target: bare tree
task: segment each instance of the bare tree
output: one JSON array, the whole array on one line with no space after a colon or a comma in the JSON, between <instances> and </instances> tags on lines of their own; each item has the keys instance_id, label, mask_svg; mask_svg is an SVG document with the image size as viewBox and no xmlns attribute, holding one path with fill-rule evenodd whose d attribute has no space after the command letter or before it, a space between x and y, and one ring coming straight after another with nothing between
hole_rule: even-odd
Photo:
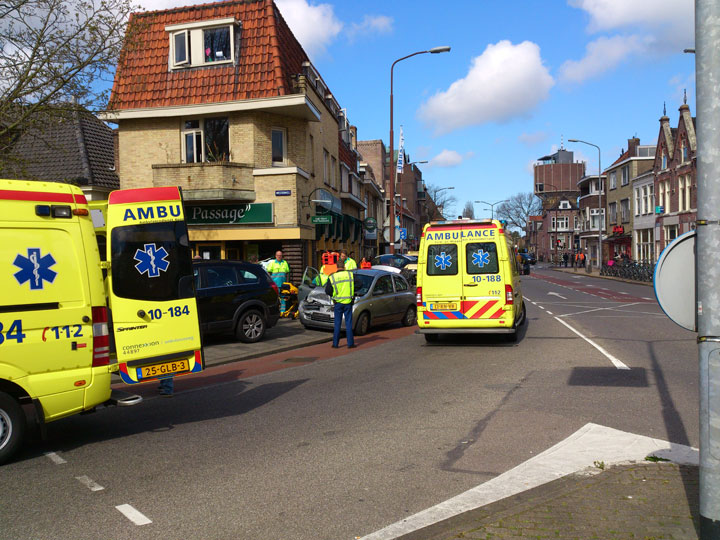
<instances>
[{"instance_id":1,"label":"bare tree","mask_svg":"<svg viewBox=\"0 0 720 540\"><path fill-rule=\"evenodd\" d=\"M432 184L428 184L426 189L428 194L440 211L443 216L445 217L453 215L455 206L458 202L456 197L450 193L450 191L447 187L443 187Z\"/></svg>"},{"instance_id":2,"label":"bare tree","mask_svg":"<svg viewBox=\"0 0 720 540\"><path fill-rule=\"evenodd\" d=\"M133 38L124 34L130 13L138 8L126 0L5 0L0 5L0 155L6 154L20 135L35 127L46 125L54 118L65 118L77 110L86 109L94 111L104 107L108 99L108 88L119 60L124 40L131 44Z\"/></svg>"},{"instance_id":3,"label":"bare tree","mask_svg":"<svg viewBox=\"0 0 720 540\"><path fill-rule=\"evenodd\" d=\"M530 216L539 214L541 210L541 200L531 192L525 192L516 194L508 198L506 202L502 203L495 212L496 218L505 220L509 225L518 229L525 230Z\"/></svg>"},{"instance_id":4,"label":"bare tree","mask_svg":"<svg viewBox=\"0 0 720 540\"><path fill-rule=\"evenodd\" d=\"M462 217L465 218L475 219L474 211L474 207L472 202L471 201L467 201L463 209L462 213Z\"/></svg>"}]
</instances>

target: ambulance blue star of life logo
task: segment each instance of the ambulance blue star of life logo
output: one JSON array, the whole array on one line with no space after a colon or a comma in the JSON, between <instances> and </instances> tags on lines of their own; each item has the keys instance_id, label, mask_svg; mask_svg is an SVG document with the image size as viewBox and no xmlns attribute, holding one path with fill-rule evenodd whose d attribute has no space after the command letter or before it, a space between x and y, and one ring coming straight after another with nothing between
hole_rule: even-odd
<instances>
[{"instance_id":1,"label":"ambulance blue star of life logo","mask_svg":"<svg viewBox=\"0 0 720 540\"><path fill-rule=\"evenodd\" d=\"M482 249L472 255L472 264L482 268L486 265L490 264L489 253L485 252Z\"/></svg>"},{"instance_id":2,"label":"ambulance blue star of life logo","mask_svg":"<svg viewBox=\"0 0 720 540\"><path fill-rule=\"evenodd\" d=\"M50 253L42 256L40 248L27 248L27 257L20 254L17 255L13 263L16 266L21 269L13 275L21 286L29 280L31 290L42 290L44 287L44 282L52 283L58 274L49 267L56 265L56 261Z\"/></svg>"},{"instance_id":3,"label":"ambulance blue star of life logo","mask_svg":"<svg viewBox=\"0 0 720 540\"><path fill-rule=\"evenodd\" d=\"M141 275L147 272L149 278L158 277L161 271L168 271L169 263L165 258L169 255L163 246L157 249L156 244L144 244L144 250L137 249L134 258L139 263L134 266Z\"/></svg>"},{"instance_id":4,"label":"ambulance blue star of life logo","mask_svg":"<svg viewBox=\"0 0 720 540\"><path fill-rule=\"evenodd\" d=\"M444 252L441 252L440 255L435 255L435 261L434 265L444 271L444 270L452 265L452 257Z\"/></svg>"}]
</instances>

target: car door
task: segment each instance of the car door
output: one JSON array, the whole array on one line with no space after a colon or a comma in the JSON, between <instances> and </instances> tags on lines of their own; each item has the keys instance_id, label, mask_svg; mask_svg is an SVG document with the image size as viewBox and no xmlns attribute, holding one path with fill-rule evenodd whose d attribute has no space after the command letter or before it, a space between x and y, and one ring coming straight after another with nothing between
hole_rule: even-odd
<instances>
[{"instance_id":1,"label":"car door","mask_svg":"<svg viewBox=\"0 0 720 540\"><path fill-rule=\"evenodd\" d=\"M428 229L425 241L425 261L422 280L423 316L423 320L435 328L451 328L455 326L458 319L462 319L461 302L464 293L461 273L462 263L460 259L462 251L459 247L460 240L459 227L450 228Z\"/></svg>"},{"instance_id":2,"label":"car door","mask_svg":"<svg viewBox=\"0 0 720 540\"><path fill-rule=\"evenodd\" d=\"M392 278L394 286L393 301L392 303L393 307L392 321L400 321L403 317L407 309L412 302L412 299L409 299L407 294L409 287L407 283L403 277L399 275L393 275Z\"/></svg>"},{"instance_id":3,"label":"car door","mask_svg":"<svg viewBox=\"0 0 720 540\"><path fill-rule=\"evenodd\" d=\"M371 321L375 324L382 324L392 320L394 307L393 304L393 297L394 291L391 274L379 276L375 282L372 289L370 304Z\"/></svg>"},{"instance_id":4,"label":"car door","mask_svg":"<svg viewBox=\"0 0 720 540\"><path fill-rule=\"evenodd\" d=\"M131 384L173 373L180 374L201 371L203 364L198 312L193 284L194 280L191 255L180 190L175 187L120 190L110 193L107 215L109 273L107 283L119 372L124 382Z\"/></svg>"},{"instance_id":5,"label":"car door","mask_svg":"<svg viewBox=\"0 0 720 540\"><path fill-rule=\"evenodd\" d=\"M318 286L319 282L318 278L319 274L318 270L313 267L308 266L305 270L302 279L300 287L298 289L298 299L300 303L305 300L312 289Z\"/></svg>"},{"instance_id":6,"label":"car door","mask_svg":"<svg viewBox=\"0 0 720 540\"><path fill-rule=\"evenodd\" d=\"M201 318L207 325L208 332L220 332L232 329L234 313L241 300L242 293L238 276L233 265L207 265L203 267L204 275L204 285L198 296L201 300Z\"/></svg>"}]
</instances>

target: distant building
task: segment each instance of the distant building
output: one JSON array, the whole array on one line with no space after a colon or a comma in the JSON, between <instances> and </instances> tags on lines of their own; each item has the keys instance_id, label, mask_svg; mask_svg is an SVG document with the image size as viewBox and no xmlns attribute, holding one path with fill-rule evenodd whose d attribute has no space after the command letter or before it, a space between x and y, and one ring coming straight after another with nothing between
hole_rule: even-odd
<instances>
[{"instance_id":1,"label":"distant building","mask_svg":"<svg viewBox=\"0 0 720 540\"><path fill-rule=\"evenodd\" d=\"M584 176L577 182L581 193L578 200L579 210L579 227L578 231L579 249L583 251L588 261L597 267L598 261L598 240L600 235L604 235L605 227L605 199L604 190L606 179L606 175L601 175L599 180L597 174Z\"/></svg>"}]
</instances>

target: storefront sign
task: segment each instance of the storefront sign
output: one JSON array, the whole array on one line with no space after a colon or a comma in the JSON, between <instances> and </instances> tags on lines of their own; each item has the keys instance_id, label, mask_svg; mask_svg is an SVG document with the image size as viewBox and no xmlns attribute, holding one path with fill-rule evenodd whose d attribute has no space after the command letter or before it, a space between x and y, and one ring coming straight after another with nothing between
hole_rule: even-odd
<instances>
[{"instance_id":1,"label":"storefront sign","mask_svg":"<svg viewBox=\"0 0 720 540\"><path fill-rule=\"evenodd\" d=\"M664 206L656 206L655 209L655 214L663 214L664 212Z\"/></svg>"},{"instance_id":2,"label":"storefront sign","mask_svg":"<svg viewBox=\"0 0 720 540\"><path fill-rule=\"evenodd\" d=\"M330 215L317 215L311 217L311 222L314 224L319 224L324 225L331 224L332 222L332 216Z\"/></svg>"},{"instance_id":3,"label":"storefront sign","mask_svg":"<svg viewBox=\"0 0 720 540\"><path fill-rule=\"evenodd\" d=\"M613 226L613 234L622 234L624 233L624 229L623 226Z\"/></svg>"},{"instance_id":4,"label":"storefront sign","mask_svg":"<svg viewBox=\"0 0 720 540\"><path fill-rule=\"evenodd\" d=\"M275 192L275 196L290 196L291 194L291 190L276 190Z\"/></svg>"},{"instance_id":5,"label":"storefront sign","mask_svg":"<svg viewBox=\"0 0 720 540\"><path fill-rule=\"evenodd\" d=\"M185 212L188 225L206 225L269 224L273 223L273 203L247 203L249 204L225 205L185 205Z\"/></svg>"},{"instance_id":6,"label":"storefront sign","mask_svg":"<svg viewBox=\"0 0 720 540\"><path fill-rule=\"evenodd\" d=\"M377 228L377 220L373 217L367 217L363 222L364 226L367 231L375 231Z\"/></svg>"}]
</instances>

